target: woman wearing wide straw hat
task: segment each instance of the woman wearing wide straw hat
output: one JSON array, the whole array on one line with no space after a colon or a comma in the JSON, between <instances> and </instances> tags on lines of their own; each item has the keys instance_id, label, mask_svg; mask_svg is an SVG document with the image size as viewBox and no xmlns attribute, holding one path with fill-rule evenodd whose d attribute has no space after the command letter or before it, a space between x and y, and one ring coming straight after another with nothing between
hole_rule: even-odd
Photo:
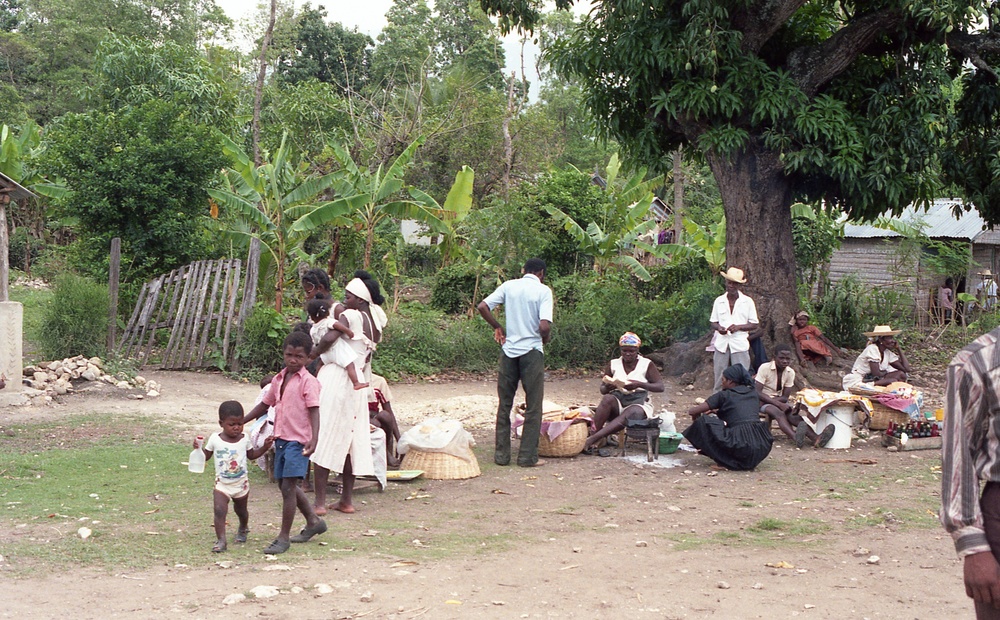
<instances>
[{"instance_id":1,"label":"woman wearing wide straw hat","mask_svg":"<svg viewBox=\"0 0 1000 620\"><path fill-rule=\"evenodd\" d=\"M906 381L910 368L908 362L895 337L902 330L894 330L888 325L877 325L873 331L863 333L870 338L868 345L854 363L851 373L844 376L842 385L845 390L862 383L872 383L877 386L885 386L897 381Z\"/></svg>"}]
</instances>

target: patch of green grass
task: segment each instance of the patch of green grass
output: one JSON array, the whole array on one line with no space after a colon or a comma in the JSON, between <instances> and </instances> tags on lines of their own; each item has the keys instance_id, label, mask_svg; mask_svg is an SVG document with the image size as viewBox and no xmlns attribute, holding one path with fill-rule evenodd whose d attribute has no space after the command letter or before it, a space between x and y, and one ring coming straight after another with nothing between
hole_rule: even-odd
<instances>
[{"instance_id":1,"label":"patch of green grass","mask_svg":"<svg viewBox=\"0 0 1000 620\"><path fill-rule=\"evenodd\" d=\"M33 363L41 360L40 355L41 328L46 309L53 297L53 291L49 289L35 289L23 287L11 287L9 293L10 300L20 302L23 306L23 331L24 335L23 354L27 363Z\"/></svg>"},{"instance_id":2,"label":"patch of green grass","mask_svg":"<svg viewBox=\"0 0 1000 620\"><path fill-rule=\"evenodd\" d=\"M816 519L802 518L791 521L784 521L772 518L765 518L741 530L720 530L707 537L693 534L670 534L666 538L674 542L676 550L688 550L708 545L739 546L750 546L762 548L803 544L803 540L816 537L829 531L831 526Z\"/></svg>"}]
</instances>

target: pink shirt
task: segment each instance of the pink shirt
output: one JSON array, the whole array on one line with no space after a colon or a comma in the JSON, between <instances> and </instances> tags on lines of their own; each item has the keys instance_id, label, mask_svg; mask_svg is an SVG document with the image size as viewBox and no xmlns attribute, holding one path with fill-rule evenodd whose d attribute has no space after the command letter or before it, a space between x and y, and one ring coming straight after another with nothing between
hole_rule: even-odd
<instances>
[{"instance_id":1,"label":"pink shirt","mask_svg":"<svg viewBox=\"0 0 1000 620\"><path fill-rule=\"evenodd\" d=\"M281 386L286 377L287 367L278 373L272 381L270 390L262 400L266 405L275 407L274 438L298 442L305 445L312 439L312 429L308 409L319 406L320 383L303 367L296 373L287 378L288 383L282 395Z\"/></svg>"}]
</instances>

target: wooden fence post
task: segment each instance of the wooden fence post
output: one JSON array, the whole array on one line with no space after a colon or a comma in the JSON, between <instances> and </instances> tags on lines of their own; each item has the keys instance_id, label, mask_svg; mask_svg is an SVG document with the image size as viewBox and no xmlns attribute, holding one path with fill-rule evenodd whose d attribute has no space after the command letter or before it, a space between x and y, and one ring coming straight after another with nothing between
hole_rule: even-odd
<instances>
[{"instance_id":1,"label":"wooden fence post","mask_svg":"<svg viewBox=\"0 0 1000 620\"><path fill-rule=\"evenodd\" d=\"M121 252L120 248L121 240L117 237L112 239L111 244L109 267L109 322L107 338L107 350L109 355L115 350L117 334L117 324L119 293L119 281Z\"/></svg>"},{"instance_id":2,"label":"wooden fence post","mask_svg":"<svg viewBox=\"0 0 1000 620\"><path fill-rule=\"evenodd\" d=\"M9 242L6 211L6 207L11 201L10 194L0 194L0 302L5 302L9 301Z\"/></svg>"},{"instance_id":3,"label":"wooden fence post","mask_svg":"<svg viewBox=\"0 0 1000 620\"><path fill-rule=\"evenodd\" d=\"M255 237L251 239L247 262L246 273L243 290L243 298L237 321L237 330L231 365L232 372L238 372L241 366L241 362L237 354L237 349L242 340L245 322L253 310L253 306L256 300L257 283L261 250L261 241Z\"/></svg>"}]
</instances>

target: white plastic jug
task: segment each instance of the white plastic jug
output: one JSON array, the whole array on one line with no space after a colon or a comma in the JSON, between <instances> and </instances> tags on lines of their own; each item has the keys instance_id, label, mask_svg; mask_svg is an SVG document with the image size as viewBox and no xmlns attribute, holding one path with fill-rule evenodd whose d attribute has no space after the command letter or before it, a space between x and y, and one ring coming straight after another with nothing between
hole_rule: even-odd
<instances>
[{"instance_id":1,"label":"white plastic jug","mask_svg":"<svg viewBox=\"0 0 1000 620\"><path fill-rule=\"evenodd\" d=\"M188 467L190 472L195 473L200 473L204 472L206 460L203 450L204 438L203 436L197 436L197 447L189 454Z\"/></svg>"}]
</instances>

